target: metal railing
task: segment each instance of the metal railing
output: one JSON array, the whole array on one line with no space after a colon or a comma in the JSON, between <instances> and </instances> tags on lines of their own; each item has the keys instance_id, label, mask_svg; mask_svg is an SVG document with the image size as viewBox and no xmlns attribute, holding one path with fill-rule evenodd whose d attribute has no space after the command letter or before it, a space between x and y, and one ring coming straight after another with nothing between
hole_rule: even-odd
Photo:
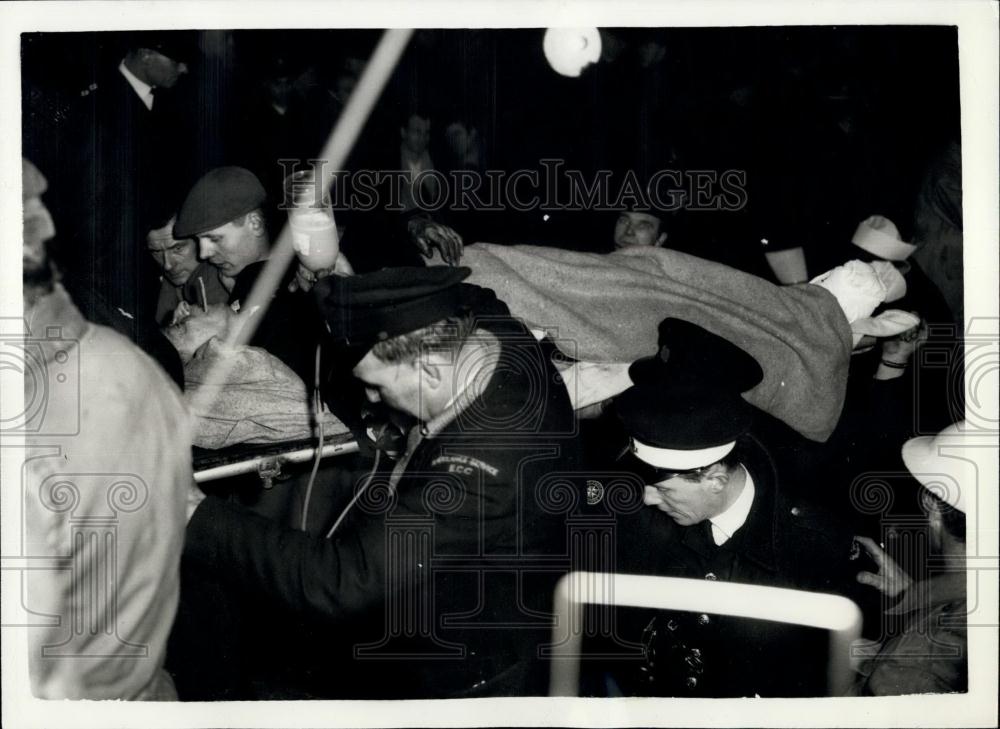
<instances>
[{"instance_id":1,"label":"metal railing","mask_svg":"<svg viewBox=\"0 0 1000 729\"><path fill-rule=\"evenodd\" d=\"M578 696L583 631L583 611L585 605L593 605L686 611L770 621L822 629L830 632L827 677L827 693L832 696L843 695L851 683L850 651L852 642L860 636L862 620L860 609L853 601L841 596L758 585L643 575L579 572L571 572L562 578L556 586L554 601L555 621L552 644L547 652L551 659L550 696Z\"/></svg>"}]
</instances>

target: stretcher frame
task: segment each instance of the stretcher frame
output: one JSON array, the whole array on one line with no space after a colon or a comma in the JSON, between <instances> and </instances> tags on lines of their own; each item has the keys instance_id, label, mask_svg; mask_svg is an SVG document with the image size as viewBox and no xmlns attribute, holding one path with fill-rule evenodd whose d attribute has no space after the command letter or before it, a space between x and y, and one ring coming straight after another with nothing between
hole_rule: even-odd
<instances>
[{"instance_id":1,"label":"stretcher frame","mask_svg":"<svg viewBox=\"0 0 1000 729\"><path fill-rule=\"evenodd\" d=\"M239 449L227 449L223 452L205 451L200 456L196 454L194 461L194 481L201 484L250 473L258 473L263 480L278 475L283 465L308 462L316 458L317 446L306 441L293 441L284 444L280 443ZM327 437L321 449L321 459L354 453L360 449L350 432Z\"/></svg>"}]
</instances>

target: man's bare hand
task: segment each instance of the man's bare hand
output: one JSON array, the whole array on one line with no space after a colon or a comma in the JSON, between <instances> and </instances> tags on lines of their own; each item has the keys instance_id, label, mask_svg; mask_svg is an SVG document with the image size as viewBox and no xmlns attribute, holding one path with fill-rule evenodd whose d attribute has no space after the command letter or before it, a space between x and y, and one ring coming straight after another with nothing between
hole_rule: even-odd
<instances>
[{"instance_id":1,"label":"man's bare hand","mask_svg":"<svg viewBox=\"0 0 1000 729\"><path fill-rule=\"evenodd\" d=\"M863 571L858 573L856 578L859 583L874 587L890 598L896 598L912 584L912 580L902 568L887 554L883 548L870 538L856 535L855 540L865 549L875 562L878 567L878 573Z\"/></svg>"},{"instance_id":2,"label":"man's bare hand","mask_svg":"<svg viewBox=\"0 0 1000 729\"><path fill-rule=\"evenodd\" d=\"M440 251L443 261L449 265L457 265L461 258L464 244L461 236L451 228L442 224L423 218L413 218L408 223L408 231L411 239L418 247L422 255L427 258L431 257L433 247Z\"/></svg>"}]
</instances>

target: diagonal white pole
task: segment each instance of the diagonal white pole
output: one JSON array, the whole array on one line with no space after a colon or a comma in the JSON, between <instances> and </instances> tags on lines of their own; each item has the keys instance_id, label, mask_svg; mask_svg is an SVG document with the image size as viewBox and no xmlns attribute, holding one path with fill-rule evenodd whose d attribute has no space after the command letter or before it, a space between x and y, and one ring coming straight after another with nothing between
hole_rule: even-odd
<instances>
[{"instance_id":1,"label":"diagonal white pole","mask_svg":"<svg viewBox=\"0 0 1000 729\"><path fill-rule=\"evenodd\" d=\"M315 171L322 190L326 191L331 183L327 177L327 168L338 170L343 166L374 106L403 53L412 33L412 29L391 29L385 31L334 128L318 159L326 161ZM242 327L227 338L227 345L245 345L252 337L284 275L294 256L289 227L286 223L271 251L267 262L255 282L248 300L241 303L241 311L254 313ZM213 405L214 395L227 378L232 366L229 358L219 358L209 372L192 405L192 412L204 412Z\"/></svg>"}]
</instances>

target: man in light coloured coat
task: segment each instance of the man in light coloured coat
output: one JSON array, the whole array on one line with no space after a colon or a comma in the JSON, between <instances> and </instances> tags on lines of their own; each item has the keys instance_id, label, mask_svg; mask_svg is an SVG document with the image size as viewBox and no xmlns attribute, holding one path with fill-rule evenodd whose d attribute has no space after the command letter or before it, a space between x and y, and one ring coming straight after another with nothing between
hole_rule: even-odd
<instances>
[{"instance_id":1,"label":"man in light coloured coat","mask_svg":"<svg viewBox=\"0 0 1000 729\"><path fill-rule=\"evenodd\" d=\"M32 693L45 699L176 699L173 683L163 669L166 642L177 609L179 564L185 524L185 494L192 480L189 421L177 387L151 358L115 331L86 321L59 282L54 282L44 246L55 230L41 197L47 184L37 168L25 161L23 273L26 334L25 403L45 405L29 409L28 457L23 470L25 553L39 568L28 573L25 608L36 617L28 629L29 671Z\"/></svg>"}]
</instances>

